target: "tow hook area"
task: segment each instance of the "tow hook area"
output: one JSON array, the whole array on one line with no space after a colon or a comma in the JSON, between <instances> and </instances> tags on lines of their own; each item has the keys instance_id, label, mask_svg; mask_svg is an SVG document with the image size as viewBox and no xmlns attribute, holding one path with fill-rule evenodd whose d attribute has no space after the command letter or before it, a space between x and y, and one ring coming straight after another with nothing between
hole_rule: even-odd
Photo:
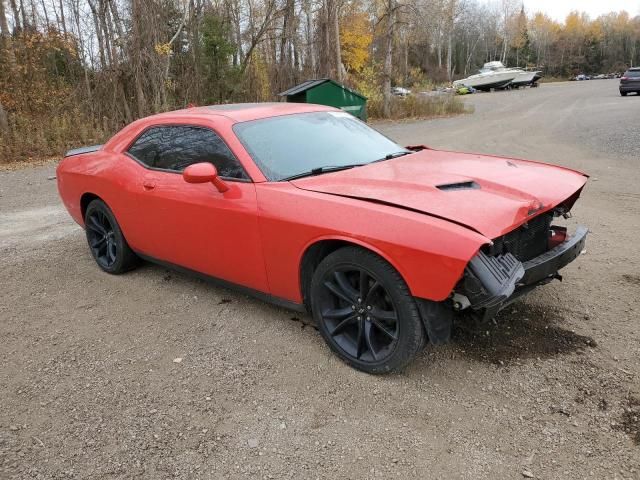
<instances>
[{"instance_id":1,"label":"tow hook area","mask_svg":"<svg viewBox=\"0 0 640 480\"><path fill-rule=\"evenodd\" d=\"M461 311L471 306L471 303L467 296L456 292L454 292L451 297L452 299L453 309L456 311Z\"/></svg>"}]
</instances>

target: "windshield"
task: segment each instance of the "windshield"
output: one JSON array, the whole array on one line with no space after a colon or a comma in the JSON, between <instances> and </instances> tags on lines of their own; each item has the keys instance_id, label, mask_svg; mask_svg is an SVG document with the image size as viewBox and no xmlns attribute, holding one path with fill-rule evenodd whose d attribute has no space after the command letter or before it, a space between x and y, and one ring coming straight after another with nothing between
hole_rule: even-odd
<instances>
[{"instance_id":1,"label":"windshield","mask_svg":"<svg viewBox=\"0 0 640 480\"><path fill-rule=\"evenodd\" d=\"M628 77L632 77L635 78L640 77L640 70L630 70L626 72L624 76Z\"/></svg>"},{"instance_id":2,"label":"windshield","mask_svg":"<svg viewBox=\"0 0 640 480\"><path fill-rule=\"evenodd\" d=\"M336 168L369 163L390 156L408 151L346 112L313 112L275 117L239 123L233 127L236 134L265 176L269 181L277 181L323 168Z\"/></svg>"}]
</instances>

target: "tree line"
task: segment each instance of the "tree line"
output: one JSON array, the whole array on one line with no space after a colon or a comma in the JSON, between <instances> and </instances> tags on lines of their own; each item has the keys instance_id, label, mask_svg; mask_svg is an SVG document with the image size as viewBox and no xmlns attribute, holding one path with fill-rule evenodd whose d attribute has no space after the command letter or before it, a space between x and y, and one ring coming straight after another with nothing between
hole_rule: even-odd
<instances>
[{"instance_id":1,"label":"tree line","mask_svg":"<svg viewBox=\"0 0 640 480\"><path fill-rule=\"evenodd\" d=\"M51 155L70 144L102 140L126 123L149 114L196 104L274 100L279 92L310 78L331 77L368 95L374 116L390 116L392 85L428 89L474 72L485 62L499 59L510 66L541 68L546 76L567 77L574 74L620 71L640 61L640 18L621 11L592 19L582 12L572 12L564 22L557 22L542 13L527 12L517 0L33 0L0 0L0 161L24 155Z\"/></svg>"}]
</instances>

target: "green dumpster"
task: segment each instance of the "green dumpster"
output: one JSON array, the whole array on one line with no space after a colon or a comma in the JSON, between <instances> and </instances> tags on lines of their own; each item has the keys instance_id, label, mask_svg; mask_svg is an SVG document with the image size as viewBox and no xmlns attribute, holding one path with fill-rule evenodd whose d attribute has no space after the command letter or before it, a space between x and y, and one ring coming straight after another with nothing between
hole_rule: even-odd
<instances>
[{"instance_id":1,"label":"green dumpster","mask_svg":"<svg viewBox=\"0 0 640 480\"><path fill-rule=\"evenodd\" d=\"M366 108L367 99L362 95L330 79L326 79L311 80L304 82L285 91L279 94L287 102L320 104L339 108L355 116L364 121L367 119Z\"/></svg>"}]
</instances>

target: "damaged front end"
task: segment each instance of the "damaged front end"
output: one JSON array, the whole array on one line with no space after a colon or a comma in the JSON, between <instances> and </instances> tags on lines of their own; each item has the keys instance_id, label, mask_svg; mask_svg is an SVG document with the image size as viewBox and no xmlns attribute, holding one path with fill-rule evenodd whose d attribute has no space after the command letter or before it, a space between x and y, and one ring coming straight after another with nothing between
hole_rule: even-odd
<instances>
[{"instance_id":1,"label":"damaged front end","mask_svg":"<svg viewBox=\"0 0 640 480\"><path fill-rule=\"evenodd\" d=\"M552 225L554 218L562 216L568 217L568 210L563 207L558 207L552 211L536 216L514 231L493 240L491 244L485 246L470 260L463 277L457 285L452 296L454 310L459 311L469 309L485 320L491 318L516 299L536 287L547 283L554 279L561 279L558 271L577 258L584 248L588 231L586 227L579 226L573 234L569 235L565 227Z\"/></svg>"}]
</instances>

